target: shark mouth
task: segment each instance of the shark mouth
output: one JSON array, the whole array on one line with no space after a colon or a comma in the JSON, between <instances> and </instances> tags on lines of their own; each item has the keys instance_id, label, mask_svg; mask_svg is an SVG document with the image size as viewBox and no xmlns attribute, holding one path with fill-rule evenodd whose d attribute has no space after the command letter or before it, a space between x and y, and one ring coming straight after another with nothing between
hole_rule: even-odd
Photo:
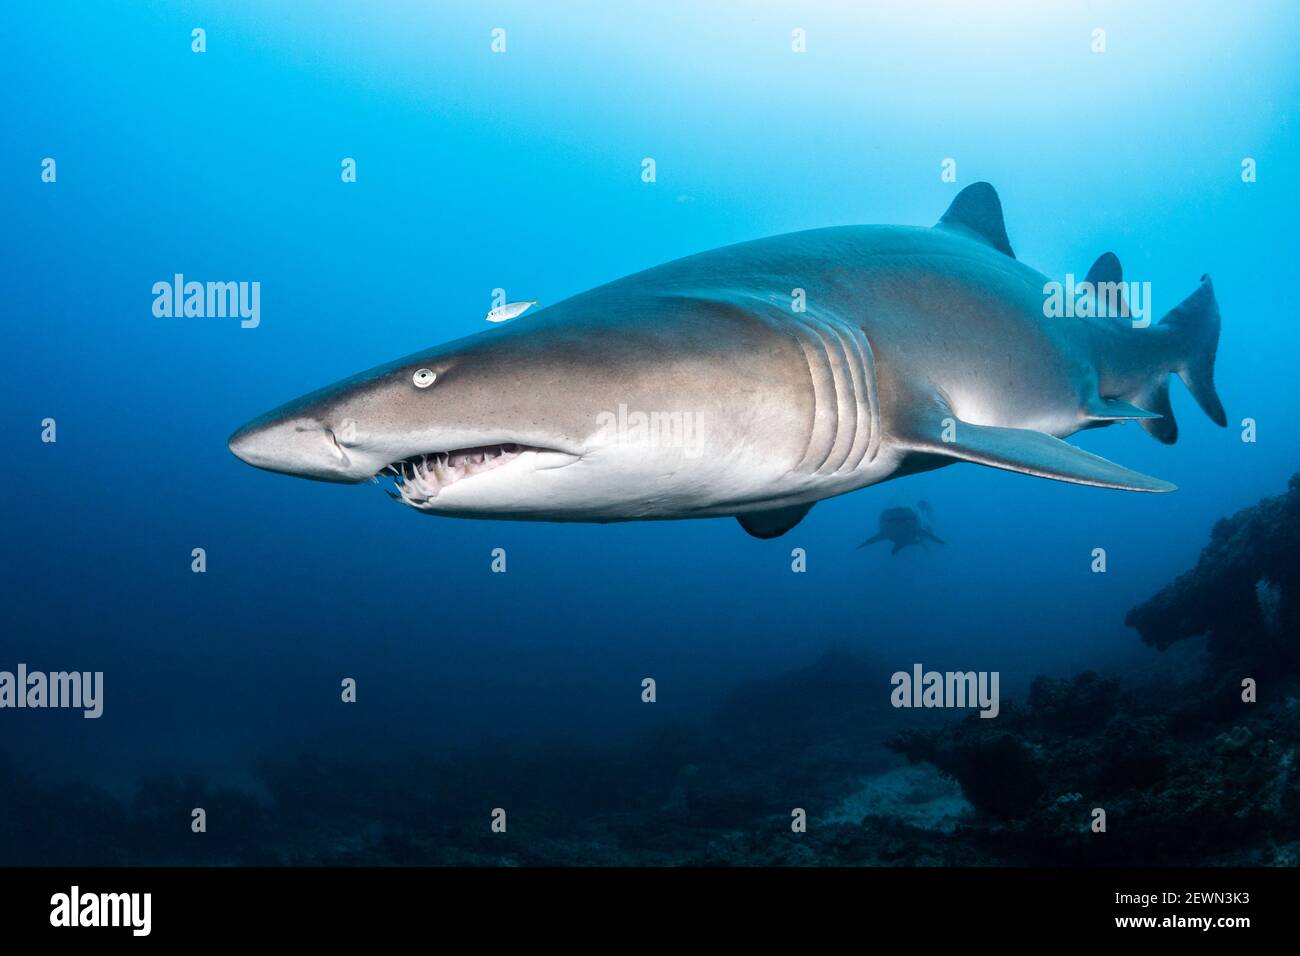
<instances>
[{"instance_id":1,"label":"shark mouth","mask_svg":"<svg viewBox=\"0 0 1300 956\"><path fill-rule=\"evenodd\" d=\"M371 479L377 483L383 478L392 478L393 490L385 489L386 493L395 500L418 509L425 508L447 487L476 475L502 467L527 452L544 452L549 450L513 442L447 451L418 454L389 464Z\"/></svg>"}]
</instances>

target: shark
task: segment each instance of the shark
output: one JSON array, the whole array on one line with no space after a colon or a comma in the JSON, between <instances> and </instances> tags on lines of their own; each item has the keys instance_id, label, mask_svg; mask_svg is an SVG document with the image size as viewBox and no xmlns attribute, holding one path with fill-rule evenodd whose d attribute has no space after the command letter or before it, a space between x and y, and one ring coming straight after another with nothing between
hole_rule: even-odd
<instances>
[{"instance_id":1,"label":"shark","mask_svg":"<svg viewBox=\"0 0 1300 956\"><path fill-rule=\"evenodd\" d=\"M856 546L860 549L882 541L888 541L893 545L891 555L910 545L919 544L928 551L928 542L943 544L948 543L936 535L930 526L933 514L927 502L921 502L917 508L905 507L888 507L880 515L878 533Z\"/></svg>"},{"instance_id":2,"label":"shark","mask_svg":"<svg viewBox=\"0 0 1300 956\"><path fill-rule=\"evenodd\" d=\"M370 369L275 408L237 429L227 443L236 457L261 469L329 483L380 482L397 502L423 514L472 518L582 522L733 517L756 538L776 538L797 525L817 501L961 462L1099 488L1161 493L1176 486L1109 461L1063 440L1080 431L1133 420L1163 444L1177 439L1168 383L1176 375L1215 424L1227 426L1213 378L1221 318L1209 275L1157 324L1142 328L1122 315L1049 317L1044 307L1047 277L1015 258L997 192L986 182L964 187L934 226L869 225L828 227L769 237L699 253L618 279L509 322ZM1105 252L1089 270L1088 283L1123 284L1119 259Z\"/></svg>"}]
</instances>

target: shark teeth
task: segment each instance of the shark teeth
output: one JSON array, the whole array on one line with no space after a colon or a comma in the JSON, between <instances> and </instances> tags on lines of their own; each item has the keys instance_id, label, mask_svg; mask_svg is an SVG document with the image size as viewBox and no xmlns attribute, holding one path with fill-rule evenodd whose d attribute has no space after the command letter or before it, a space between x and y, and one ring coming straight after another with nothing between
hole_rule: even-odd
<instances>
[{"instance_id":1,"label":"shark teeth","mask_svg":"<svg viewBox=\"0 0 1300 956\"><path fill-rule=\"evenodd\" d=\"M418 509L428 508L441 491L458 481L499 467L517 458L526 451L541 451L532 447L513 443L503 444L416 455L387 465L374 478L389 477L393 482L393 490L384 489L393 500Z\"/></svg>"}]
</instances>

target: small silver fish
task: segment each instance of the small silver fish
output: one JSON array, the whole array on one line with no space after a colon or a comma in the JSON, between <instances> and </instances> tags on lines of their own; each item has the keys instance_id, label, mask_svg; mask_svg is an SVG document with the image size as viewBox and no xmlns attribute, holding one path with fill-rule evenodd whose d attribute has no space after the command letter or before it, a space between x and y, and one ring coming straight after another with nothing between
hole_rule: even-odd
<instances>
[{"instance_id":1,"label":"small silver fish","mask_svg":"<svg viewBox=\"0 0 1300 956\"><path fill-rule=\"evenodd\" d=\"M511 302L490 310L486 317L487 321L496 323L512 319L520 315L533 306L538 304L537 300Z\"/></svg>"}]
</instances>

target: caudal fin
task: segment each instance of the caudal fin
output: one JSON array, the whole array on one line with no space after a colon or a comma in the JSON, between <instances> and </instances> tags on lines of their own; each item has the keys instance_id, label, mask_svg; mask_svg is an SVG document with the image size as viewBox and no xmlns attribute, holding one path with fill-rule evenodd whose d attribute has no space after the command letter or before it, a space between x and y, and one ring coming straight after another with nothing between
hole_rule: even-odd
<instances>
[{"instance_id":1,"label":"caudal fin","mask_svg":"<svg viewBox=\"0 0 1300 956\"><path fill-rule=\"evenodd\" d=\"M1214 367L1220 332L1220 314L1210 277L1205 275L1197 289L1164 317L1158 324L1167 329L1172 341L1172 371L1177 373L1205 413L1219 426L1226 427L1226 414L1214 384ZM1164 417L1140 421L1140 425L1152 436L1165 443L1174 443L1178 434L1169 397L1168 374L1161 374L1151 381L1149 389L1137 404Z\"/></svg>"},{"instance_id":2,"label":"caudal fin","mask_svg":"<svg viewBox=\"0 0 1300 956\"><path fill-rule=\"evenodd\" d=\"M1168 327L1177 340L1180 364L1176 369L1180 377L1203 410L1218 426L1227 427L1226 413L1215 388L1213 376L1220 331L1220 314L1210 277L1204 274L1198 288L1161 320L1160 324Z\"/></svg>"}]
</instances>

